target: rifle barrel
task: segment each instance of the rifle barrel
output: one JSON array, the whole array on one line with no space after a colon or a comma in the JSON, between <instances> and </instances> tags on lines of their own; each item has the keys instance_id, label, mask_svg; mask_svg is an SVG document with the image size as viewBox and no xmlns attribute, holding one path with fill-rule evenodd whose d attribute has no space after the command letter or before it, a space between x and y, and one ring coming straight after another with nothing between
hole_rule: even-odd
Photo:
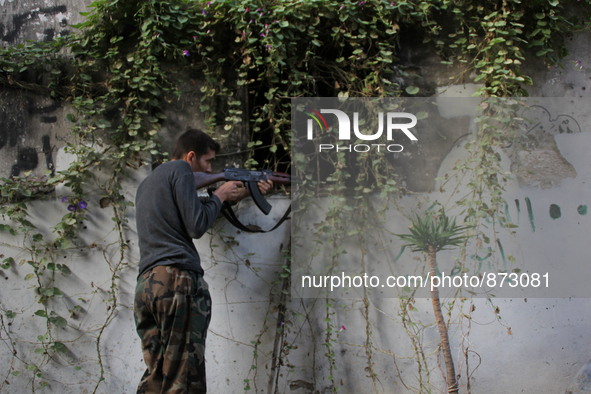
<instances>
[{"instance_id":1,"label":"rifle barrel","mask_svg":"<svg viewBox=\"0 0 591 394\"><path fill-rule=\"evenodd\" d=\"M270 180L274 182L274 183L283 184L290 184L291 182L291 178L289 174L277 172L273 172L268 178Z\"/></svg>"}]
</instances>

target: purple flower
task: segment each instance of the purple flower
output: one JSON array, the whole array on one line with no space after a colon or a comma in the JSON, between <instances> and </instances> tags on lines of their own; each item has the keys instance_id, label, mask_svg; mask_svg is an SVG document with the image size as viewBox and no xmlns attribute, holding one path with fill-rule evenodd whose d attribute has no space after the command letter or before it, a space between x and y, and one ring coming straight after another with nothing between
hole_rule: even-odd
<instances>
[{"instance_id":1,"label":"purple flower","mask_svg":"<svg viewBox=\"0 0 591 394\"><path fill-rule=\"evenodd\" d=\"M182 52L185 57L186 55L186 57L190 56L190 54L189 50L183 50Z\"/></svg>"},{"instance_id":2,"label":"purple flower","mask_svg":"<svg viewBox=\"0 0 591 394\"><path fill-rule=\"evenodd\" d=\"M62 196L61 198L61 202L64 203L66 203L68 201L68 197L66 196Z\"/></svg>"},{"instance_id":3,"label":"purple flower","mask_svg":"<svg viewBox=\"0 0 591 394\"><path fill-rule=\"evenodd\" d=\"M78 208L83 209L87 208L87 203L84 201L80 201L78 204Z\"/></svg>"},{"instance_id":4,"label":"purple flower","mask_svg":"<svg viewBox=\"0 0 591 394\"><path fill-rule=\"evenodd\" d=\"M67 208L69 212L70 211L73 212L77 210L77 206L73 204L69 204Z\"/></svg>"}]
</instances>

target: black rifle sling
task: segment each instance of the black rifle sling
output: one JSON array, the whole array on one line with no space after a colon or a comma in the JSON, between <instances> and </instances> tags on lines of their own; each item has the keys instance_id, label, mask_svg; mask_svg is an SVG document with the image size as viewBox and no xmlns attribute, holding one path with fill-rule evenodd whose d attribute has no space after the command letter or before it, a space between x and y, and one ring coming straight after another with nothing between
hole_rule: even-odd
<instances>
[{"instance_id":1,"label":"black rifle sling","mask_svg":"<svg viewBox=\"0 0 591 394\"><path fill-rule=\"evenodd\" d=\"M251 226L250 227L245 225L239 220L234 211L230 203L224 201L221 212L224 216L232 225L241 230L246 232L257 233L263 233L270 232L276 229L284 222L289 219L289 215L291 210L291 203L282 217L271 229L265 230Z\"/></svg>"}]
</instances>

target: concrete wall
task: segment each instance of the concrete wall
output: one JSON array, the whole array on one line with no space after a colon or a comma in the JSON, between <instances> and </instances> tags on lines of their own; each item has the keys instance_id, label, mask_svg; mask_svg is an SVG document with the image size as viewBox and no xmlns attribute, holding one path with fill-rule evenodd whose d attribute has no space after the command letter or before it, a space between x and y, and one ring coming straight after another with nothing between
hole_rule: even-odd
<instances>
[{"instance_id":1,"label":"concrete wall","mask_svg":"<svg viewBox=\"0 0 591 394\"><path fill-rule=\"evenodd\" d=\"M331 388L330 373L342 393L378 392L387 393L417 392L420 385L415 351L400 318L400 300L370 296L368 306L360 299L334 300L327 310L326 299L283 299L285 256L281 249L289 245L289 224L270 234L242 234L221 219L210 234L198 241L214 303L207 350L209 385L211 393L242 392L249 386L251 392L266 392L269 386L281 393L329 392ZM98 208L100 202L90 200L88 225L79 233L86 247L74 248L55 258L55 263L67 263L73 272L60 282L63 294L51 302L55 312L69 320L65 327L51 327L52 334L68 348L49 359L43 352L43 339L35 336L46 331L46 319L35 314L41 307L33 290L38 284L24 278L32 272L23 240L0 232L0 256L15 256L16 264L1 271L0 393L44 392L71 393L96 392L133 393L144 369L132 312L138 252L133 223L135 212L130 209L129 254L119 257L119 240L112 226L110 208ZM469 320L452 319L452 342L464 392L468 374L473 393L563 393L573 382L577 373L591 357L587 344L591 341L591 319L589 298L500 298L490 302L482 298L466 301L455 313L474 309ZM543 139L514 161L506 159L507 170L514 169L515 181L509 184L506 198L509 202L531 200L535 217L535 233L524 208L519 215L514 202L510 211L520 224L516 238L506 238L518 263L527 264L537 261L560 264L564 259L584 263L591 218L576 209L589 203L590 119L579 116L580 133ZM39 173L66 168L70 158L63 152L60 138L69 132L64 117L65 108L41 98L9 90L0 91L0 176L16 175L29 170ZM0 1L0 41L12 44L27 39L45 40L68 29L67 24L77 22L80 5L76 0L49 5L43 1ZM579 34L571 44L571 55L561 68L535 69L536 86L531 95L570 97L574 99L588 97L591 62L588 36ZM444 392L436 351L437 338L428 299L416 299L414 318L423 324L416 332L422 339L434 392ZM443 147L438 160L426 162L433 178L415 185L416 194L403 200L406 208L440 196L434 175L443 175L464 152L458 144ZM50 226L68 211L59 198L69 191L62 189L51 199L32 203L30 220L50 235ZM274 196L271 217L261 217L248 200L240 204L239 213L246 222L269 228L290 204L286 197ZM327 318L333 332L335 371L331 371L325 355ZM138 183L149 171L146 167L135 173L126 188L126 197L132 200ZM184 114L165 130L171 139L177 128L199 120ZM470 95L472 85L444 86L446 94ZM283 350L282 365L273 371L272 358L274 348ZM552 217L549 210L553 204L561 208L561 217ZM282 342L276 343L276 333L285 330ZM368 377L371 370L378 375L375 381ZM405 223L400 221L397 230L403 232ZM438 80L447 81L444 69ZM539 160L543 151L549 159ZM278 306L286 303L287 313ZM541 171L552 166L556 171Z\"/></svg>"},{"instance_id":2,"label":"concrete wall","mask_svg":"<svg viewBox=\"0 0 591 394\"><path fill-rule=\"evenodd\" d=\"M51 100L18 90L2 89L0 95L0 176L18 175L25 171L34 171L40 175L55 170L54 164L56 151L63 145L61 138L69 128L62 105ZM5 46L23 43L29 40L38 41L50 41L57 37L69 34L73 29L71 25L81 22L80 12L85 11L85 2L74 0L66 0L54 2L31 0L26 1L2 0L0 4L0 45Z\"/></svg>"},{"instance_id":3,"label":"concrete wall","mask_svg":"<svg viewBox=\"0 0 591 394\"><path fill-rule=\"evenodd\" d=\"M506 186L507 216L518 228L504 229L487 222L483 230L490 236L495 254L487 255L485 244L481 250L469 248L465 255L470 275L519 269L523 273L549 273L550 285L534 288L492 288L492 300L487 300L480 288L471 289L475 296L457 300L451 317L452 347L464 390L468 390L466 379L469 375L472 392L495 393L521 392L532 393L562 393L572 384L577 371L589 361L589 355L580 345L590 340L589 331L590 319L583 311L590 307L588 279L591 275L585 246L591 226L587 211L591 165L587 148L591 142L591 122L587 109L591 103L590 98L531 99L533 112L544 109L529 134L531 145L514 153L512 145L501 151L503 172L510 176ZM334 318L335 326L347 328L338 334L337 359L347 378L343 386L352 392L360 392L372 382L367 377L367 333L371 332L372 353L375 371L387 371L387 366L395 368L401 379L391 372L381 372L393 380L384 380L382 375L375 391L396 393L419 390L417 355L411 345L411 336L421 342L431 368L431 384L441 389L442 361L434 357L438 336L428 299L418 298L412 302L413 310L408 312L413 323L403 327L401 316L405 315L399 300L387 297L408 296L406 289L383 286L387 276L425 275L425 258L420 254L401 249L402 243L394 234L408 233L409 218L438 201L445 205L447 214L454 215L459 209L453 204L468 191L465 184L470 181L452 168L466 158L465 143L473 136L468 133L454 144L439 164L433 187L427 192L411 194L397 202L396 208L374 217L351 218L350 228L355 229L357 223L373 223L375 228L365 227L364 251L358 237L344 235L340 245L345 253L333 264L330 241L317 248L313 240L319 237L314 228L316 212L301 212L301 216L310 215L291 231L299 246L294 252L292 293L310 297L333 296L342 307ZM448 129L455 122L444 122L445 118L466 117L473 126L476 112L472 106L441 96L437 130L441 138L453 136L457 131ZM438 253L439 269L449 276L457 261L464 262L457 248ZM374 286L340 286L346 279L332 280L331 274L342 278L341 272L352 278L366 274L382 281ZM326 287L302 288L304 275L329 278L336 285L333 291L326 291ZM564 125L560 120L568 114L573 133L552 133ZM366 311L362 297L369 299L370 327L364 325ZM375 209L383 208L387 202L375 195ZM331 201L316 204L319 212L326 212ZM451 95L453 90L471 87L448 87L445 97ZM424 173L425 167L418 166L415 173ZM416 294L430 296L419 289Z\"/></svg>"}]
</instances>

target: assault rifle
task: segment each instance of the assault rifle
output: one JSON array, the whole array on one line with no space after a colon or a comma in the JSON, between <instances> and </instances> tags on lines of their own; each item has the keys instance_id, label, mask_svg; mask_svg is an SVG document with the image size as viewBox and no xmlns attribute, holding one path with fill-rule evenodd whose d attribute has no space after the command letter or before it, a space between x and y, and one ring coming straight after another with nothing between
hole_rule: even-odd
<instances>
[{"instance_id":1,"label":"assault rifle","mask_svg":"<svg viewBox=\"0 0 591 394\"><path fill-rule=\"evenodd\" d=\"M211 185L220 181L241 181L245 184L258 208L266 215L269 213L272 207L260 192L256 183L263 180L269 180L275 183L282 184L291 184L291 178L289 174L279 172L275 172L271 170L250 170L235 168L229 168L219 173L213 173L195 172L193 173L197 189Z\"/></svg>"}]
</instances>

